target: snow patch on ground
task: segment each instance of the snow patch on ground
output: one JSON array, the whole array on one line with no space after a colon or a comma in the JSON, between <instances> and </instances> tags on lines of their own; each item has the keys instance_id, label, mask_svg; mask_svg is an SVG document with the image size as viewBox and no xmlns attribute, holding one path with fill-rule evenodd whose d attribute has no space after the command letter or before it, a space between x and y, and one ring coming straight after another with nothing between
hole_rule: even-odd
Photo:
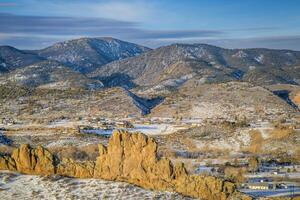
<instances>
[{"instance_id":1,"label":"snow patch on ground","mask_svg":"<svg viewBox=\"0 0 300 200\"><path fill-rule=\"evenodd\" d=\"M201 118L212 118L218 116L220 117L223 116L223 110L219 105L219 104L207 102L200 102L197 104L193 105L193 106L190 112L192 116L201 116Z\"/></svg>"},{"instance_id":2,"label":"snow patch on ground","mask_svg":"<svg viewBox=\"0 0 300 200\"><path fill-rule=\"evenodd\" d=\"M147 135L164 135L173 133L177 131L185 129L185 127L177 126L175 126L171 124L154 124L148 125L134 124L134 127L136 128L129 130L135 132L137 132L135 131L141 132Z\"/></svg>"},{"instance_id":3,"label":"snow patch on ground","mask_svg":"<svg viewBox=\"0 0 300 200\"><path fill-rule=\"evenodd\" d=\"M239 51L235 54L231 56L233 57L244 58L248 56L248 54L241 50L242 51Z\"/></svg>"},{"instance_id":4,"label":"snow patch on ground","mask_svg":"<svg viewBox=\"0 0 300 200\"><path fill-rule=\"evenodd\" d=\"M166 89L168 87L175 87L175 88L179 87L184 84L184 83L190 79L191 79L196 75L193 73L185 75L184 75L178 78L173 79L169 79L164 81L157 85L149 89L149 92L152 92Z\"/></svg>"},{"instance_id":5,"label":"snow patch on ground","mask_svg":"<svg viewBox=\"0 0 300 200\"><path fill-rule=\"evenodd\" d=\"M1 63L1 64L5 69L7 67L6 63Z\"/></svg>"},{"instance_id":6,"label":"snow patch on ground","mask_svg":"<svg viewBox=\"0 0 300 200\"><path fill-rule=\"evenodd\" d=\"M255 70L256 68L256 66L249 66L249 70Z\"/></svg>"},{"instance_id":7,"label":"snow patch on ground","mask_svg":"<svg viewBox=\"0 0 300 200\"><path fill-rule=\"evenodd\" d=\"M130 184L118 182L107 181L95 179L78 179L55 176L45 177L30 175L22 175L4 171L0 171L0 193L1 199L12 200L21 200L44 199L50 200L63 199L106 199L110 200L117 199L122 199L126 200L131 199L135 200L140 199L190 199L181 196L175 193L167 192L162 192L146 190Z\"/></svg>"},{"instance_id":8,"label":"snow patch on ground","mask_svg":"<svg viewBox=\"0 0 300 200\"><path fill-rule=\"evenodd\" d=\"M186 129L186 127L182 126L177 126L170 124L133 124L134 126L134 128L125 129L130 132L139 132L143 133L147 135L164 135L173 133L177 131ZM83 133L89 134L106 135L111 135L113 131L114 130L93 129L95 130L83 130Z\"/></svg>"},{"instance_id":9,"label":"snow patch on ground","mask_svg":"<svg viewBox=\"0 0 300 200\"><path fill-rule=\"evenodd\" d=\"M262 55L258 55L260 56L253 58L259 63L263 63L264 57L264 55L260 54Z\"/></svg>"}]
</instances>

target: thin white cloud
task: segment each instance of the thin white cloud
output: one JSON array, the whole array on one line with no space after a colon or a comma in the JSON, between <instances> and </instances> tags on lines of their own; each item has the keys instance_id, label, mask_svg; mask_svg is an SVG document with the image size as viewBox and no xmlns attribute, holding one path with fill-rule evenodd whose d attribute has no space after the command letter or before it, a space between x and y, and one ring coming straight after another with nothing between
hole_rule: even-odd
<instances>
[{"instance_id":1,"label":"thin white cloud","mask_svg":"<svg viewBox=\"0 0 300 200\"><path fill-rule=\"evenodd\" d=\"M35 36L41 35L56 36L60 36L64 35L67 36L71 35L75 36L82 35L93 37L98 36L106 36L121 37L125 39L156 39L197 38L216 37L224 34L222 31L214 30L154 30L144 29L139 26L139 23L128 21L123 21L105 18L85 18L65 17L27 16L23 15L1 14L0 12L0 33L7 34L25 34Z\"/></svg>"},{"instance_id":2,"label":"thin white cloud","mask_svg":"<svg viewBox=\"0 0 300 200\"><path fill-rule=\"evenodd\" d=\"M108 18L121 20L138 21L144 20L146 18L151 17L152 13L153 15L153 6L144 2L140 2L130 3L122 1L123 2L109 2L97 4L93 5L91 10L93 10L93 12L99 16Z\"/></svg>"},{"instance_id":3,"label":"thin white cloud","mask_svg":"<svg viewBox=\"0 0 300 200\"><path fill-rule=\"evenodd\" d=\"M94 17L107 18L119 20L132 21L146 21L156 15L158 8L154 2L142 0L136 1L135 0L125 1L117 0L119 1L78 1L74 0L72 1L50 0L44 0L42 4L40 0L27 0L20 4L23 6L21 14L31 15L33 10L40 15L44 15L38 11L45 10L43 9L47 8L47 16L51 16L88 17Z\"/></svg>"},{"instance_id":4,"label":"thin white cloud","mask_svg":"<svg viewBox=\"0 0 300 200\"><path fill-rule=\"evenodd\" d=\"M144 40L140 40L139 43L143 45L148 46L153 48L161 46L169 45L175 43L187 43L191 44L198 43L204 43L222 47L227 48L235 49L236 48L259 48L282 49L288 49L300 51L300 35L287 35L285 36L269 36L263 37L241 38L233 38L229 39L223 38L216 39L194 38L184 38L174 39Z\"/></svg>"}]
</instances>

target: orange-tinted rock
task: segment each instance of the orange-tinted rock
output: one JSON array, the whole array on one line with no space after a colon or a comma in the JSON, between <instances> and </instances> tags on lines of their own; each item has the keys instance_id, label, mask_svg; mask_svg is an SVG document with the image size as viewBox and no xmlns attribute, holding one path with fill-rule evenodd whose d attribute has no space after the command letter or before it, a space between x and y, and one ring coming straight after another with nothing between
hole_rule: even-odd
<instances>
[{"instance_id":1,"label":"orange-tinted rock","mask_svg":"<svg viewBox=\"0 0 300 200\"><path fill-rule=\"evenodd\" d=\"M56 173L58 175L81 178L99 178L109 180L116 180L131 183L149 189L175 191L184 195L205 200L217 200L234 199L247 200L251 199L236 192L234 184L211 176L188 175L187 171L182 163L177 163L174 165L168 158L158 158L157 153L157 145L153 139L142 134L138 133L130 133L122 131L114 131L110 139L107 147L99 144L99 156L95 162L91 161L79 162L69 159L64 159L60 160L55 159L51 153L40 146L35 149L27 145L22 145L17 149L14 150L11 156L0 156L0 169L4 169L15 170L27 174L36 174L47 175ZM57 160L57 163L53 161Z\"/></svg>"},{"instance_id":2,"label":"orange-tinted rock","mask_svg":"<svg viewBox=\"0 0 300 200\"><path fill-rule=\"evenodd\" d=\"M135 133L131 133L119 131L114 131L109 141L108 147L106 148L101 145L99 147L99 157L97 158L94 175L97 178L101 178L111 180L117 180L129 182L146 188L157 189L173 189L170 183L172 175L172 171L171 162L165 158L158 161L156 156L157 146L153 139L145 136L146 135Z\"/></svg>"},{"instance_id":3,"label":"orange-tinted rock","mask_svg":"<svg viewBox=\"0 0 300 200\"><path fill-rule=\"evenodd\" d=\"M53 155L47 150L39 146L35 149L32 149L29 145L25 144L27 145L22 145L17 149L14 150L11 156L11 158L15 161L17 170L18 172L26 174L34 174L47 175L54 174L55 172Z\"/></svg>"},{"instance_id":4,"label":"orange-tinted rock","mask_svg":"<svg viewBox=\"0 0 300 200\"><path fill-rule=\"evenodd\" d=\"M64 159L58 164L57 169L57 174L59 175L71 177L82 178L91 178L93 177L94 169L94 162L89 161L83 162L76 162L70 159Z\"/></svg>"},{"instance_id":5,"label":"orange-tinted rock","mask_svg":"<svg viewBox=\"0 0 300 200\"><path fill-rule=\"evenodd\" d=\"M0 170L4 170L17 171L16 164L14 160L9 156L0 156Z\"/></svg>"},{"instance_id":6,"label":"orange-tinted rock","mask_svg":"<svg viewBox=\"0 0 300 200\"><path fill-rule=\"evenodd\" d=\"M300 92L298 92L292 99L292 100L298 107L299 109L300 107Z\"/></svg>"},{"instance_id":7,"label":"orange-tinted rock","mask_svg":"<svg viewBox=\"0 0 300 200\"><path fill-rule=\"evenodd\" d=\"M114 131L109 141L107 148L102 145L99 145L99 156L96 162L94 176L96 178L101 178L111 180L116 180L125 181L146 188L161 190L177 191L187 196L210 200L220 199L221 200L226 199L233 194L236 193L234 184L230 182L226 182L220 179L214 177L193 175L188 175L184 166L182 163L177 163L174 167L170 160L166 158L159 159L157 156L157 146L153 139L138 133L130 133L122 131Z\"/></svg>"},{"instance_id":8,"label":"orange-tinted rock","mask_svg":"<svg viewBox=\"0 0 300 200\"><path fill-rule=\"evenodd\" d=\"M218 199L222 200L227 198L229 196L235 192L235 188L234 184L229 182L225 182L220 179L214 177L204 176L194 175L186 176L182 178L176 179L175 178L174 183L176 186L176 191L182 194L193 197L195 198L200 197L203 199Z\"/></svg>"}]
</instances>

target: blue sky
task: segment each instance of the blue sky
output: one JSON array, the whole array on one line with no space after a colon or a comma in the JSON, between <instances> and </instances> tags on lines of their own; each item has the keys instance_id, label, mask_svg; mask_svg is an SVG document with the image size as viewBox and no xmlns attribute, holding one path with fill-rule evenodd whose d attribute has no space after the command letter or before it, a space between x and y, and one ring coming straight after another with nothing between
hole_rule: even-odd
<instances>
[{"instance_id":1,"label":"blue sky","mask_svg":"<svg viewBox=\"0 0 300 200\"><path fill-rule=\"evenodd\" d=\"M124 0L120 1L106 0L8 0L0 0L0 45L12 45L24 49L33 49L46 47L56 42L81 37L93 37L110 36L152 47L156 47L173 43L207 43L229 48L242 48L255 47L280 48L300 50L300 1L296 0L146 0Z\"/></svg>"}]
</instances>

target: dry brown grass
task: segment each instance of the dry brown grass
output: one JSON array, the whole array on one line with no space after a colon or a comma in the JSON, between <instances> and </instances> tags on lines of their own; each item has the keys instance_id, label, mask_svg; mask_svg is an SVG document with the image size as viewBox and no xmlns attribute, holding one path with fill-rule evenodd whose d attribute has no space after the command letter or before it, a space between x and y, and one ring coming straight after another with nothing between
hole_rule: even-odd
<instances>
[{"instance_id":1,"label":"dry brown grass","mask_svg":"<svg viewBox=\"0 0 300 200\"><path fill-rule=\"evenodd\" d=\"M81 150L85 152L85 153L89 155L90 160L92 160L96 159L97 156L98 158L99 153L98 144L89 144L91 145L87 145L81 148Z\"/></svg>"},{"instance_id":2,"label":"dry brown grass","mask_svg":"<svg viewBox=\"0 0 300 200\"><path fill-rule=\"evenodd\" d=\"M257 153L261 152L262 147L264 142L264 140L260 132L255 130L253 130L249 132L251 139L250 144L247 150L252 153Z\"/></svg>"},{"instance_id":3,"label":"dry brown grass","mask_svg":"<svg viewBox=\"0 0 300 200\"><path fill-rule=\"evenodd\" d=\"M173 150L169 148L160 148L159 146L158 152L159 150L159 154L161 157L174 158L176 157L176 152Z\"/></svg>"},{"instance_id":4,"label":"dry brown grass","mask_svg":"<svg viewBox=\"0 0 300 200\"><path fill-rule=\"evenodd\" d=\"M294 151L293 158L295 161L300 162L300 147L297 147Z\"/></svg>"},{"instance_id":5,"label":"dry brown grass","mask_svg":"<svg viewBox=\"0 0 300 200\"><path fill-rule=\"evenodd\" d=\"M49 131L57 133L71 133L69 134L77 133L77 130L75 128L71 127L55 127L51 128L38 125L40 126L30 126L18 128L10 128L6 129L6 134L13 134L17 132L33 132L31 133L38 132L36 133L42 132Z\"/></svg>"},{"instance_id":6,"label":"dry brown grass","mask_svg":"<svg viewBox=\"0 0 300 200\"><path fill-rule=\"evenodd\" d=\"M284 126L280 126L276 128L270 132L270 139L280 140L288 138L295 133L294 129L290 127Z\"/></svg>"},{"instance_id":7,"label":"dry brown grass","mask_svg":"<svg viewBox=\"0 0 300 200\"><path fill-rule=\"evenodd\" d=\"M0 154L5 155L10 155L12 152L14 148L10 146L6 145L1 145L0 148Z\"/></svg>"},{"instance_id":8,"label":"dry brown grass","mask_svg":"<svg viewBox=\"0 0 300 200\"><path fill-rule=\"evenodd\" d=\"M196 163L195 165L194 161L190 160L186 160L184 163L184 165L188 173L192 174L195 173L196 167Z\"/></svg>"},{"instance_id":9,"label":"dry brown grass","mask_svg":"<svg viewBox=\"0 0 300 200\"><path fill-rule=\"evenodd\" d=\"M221 147L222 148L212 147L208 145L205 146L198 150L200 151L204 153L204 154L208 154L215 155L215 157L221 156L219 155L225 156L229 155L229 154L231 150L229 149L225 149Z\"/></svg>"},{"instance_id":10,"label":"dry brown grass","mask_svg":"<svg viewBox=\"0 0 300 200\"><path fill-rule=\"evenodd\" d=\"M75 160L96 160L99 154L98 149L98 145L96 144L92 144L82 147L76 147L72 146L64 147L57 147L49 148L49 150L60 158L69 158Z\"/></svg>"},{"instance_id":11,"label":"dry brown grass","mask_svg":"<svg viewBox=\"0 0 300 200\"><path fill-rule=\"evenodd\" d=\"M199 150L195 144L194 143L192 139L188 138L182 138L180 141L186 148L188 151L193 152L199 151Z\"/></svg>"},{"instance_id":12,"label":"dry brown grass","mask_svg":"<svg viewBox=\"0 0 300 200\"><path fill-rule=\"evenodd\" d=\"M224 169L225 178L236 183L242 183L244 180L244 175L247 170L245 169L247 168L242 168L229 166Z\"/></svg>"}]
</instances>

